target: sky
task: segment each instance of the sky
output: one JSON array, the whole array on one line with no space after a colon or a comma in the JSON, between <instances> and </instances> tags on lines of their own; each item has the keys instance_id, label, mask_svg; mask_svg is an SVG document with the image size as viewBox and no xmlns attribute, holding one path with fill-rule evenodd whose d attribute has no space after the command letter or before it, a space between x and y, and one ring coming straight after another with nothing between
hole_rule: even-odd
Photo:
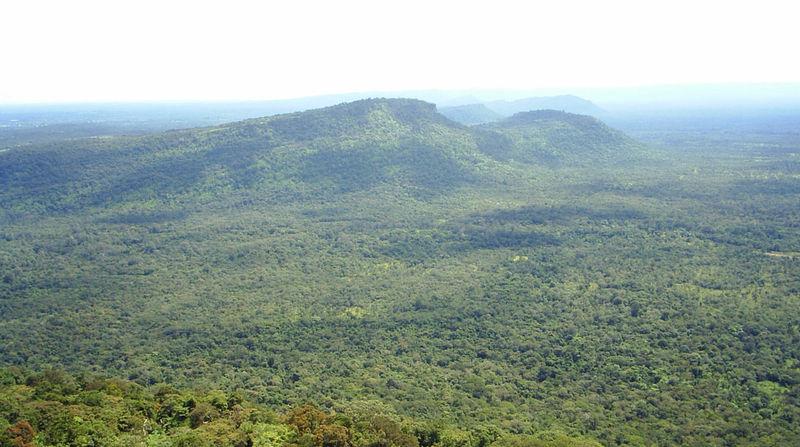
<instances>
[{"instance_id":1,"label":"sky","mask_svg":"<svg viewBox=\"0 0 800 447\"><path fill-rule=\"evenodd\" d=\"M530 89L608 87L677 84L800 82L798 50L800 6L791 1L573 1L352 1L262 1L72 0L68 1L3 0L0 4L0 104L26 103L185 100L266 100L351 92L438 89Z\"/></svg>"}]
</instances>

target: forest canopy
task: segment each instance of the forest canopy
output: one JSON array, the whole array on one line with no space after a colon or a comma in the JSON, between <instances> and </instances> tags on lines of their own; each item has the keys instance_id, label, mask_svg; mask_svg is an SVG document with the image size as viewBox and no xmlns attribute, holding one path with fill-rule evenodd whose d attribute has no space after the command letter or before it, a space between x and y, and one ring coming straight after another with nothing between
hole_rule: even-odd
<instances>
[{"instance_id":1,"label":"forest canopy","mask_svg":"<svg viewBox=\"0 0 800 447\"><path fill-rule=\"evenodd\" d=\"M554 445L799 445L800 433L800 169L795 128L733 130L716 120L700 130L641 130L630 136L595 118L557 111L535 111L472 127L450 121L431 104L407 99L371 99L326 108L207 127L133 136L50 140L10 147L0 153L0 427L7 445L296 445L304 447L528 447Z\"/></svg>"}]
</instances>

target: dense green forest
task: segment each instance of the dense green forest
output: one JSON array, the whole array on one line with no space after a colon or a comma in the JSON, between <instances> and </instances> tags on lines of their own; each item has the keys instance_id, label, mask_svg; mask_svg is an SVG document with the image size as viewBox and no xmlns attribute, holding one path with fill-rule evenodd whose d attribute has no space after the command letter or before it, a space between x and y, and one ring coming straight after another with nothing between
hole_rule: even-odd
<instances>
[{"instance_id":1,"label":"dense green forest","mask_svg":"<svg viewBox=\"0 0 800 447\"><path fill-rule=\"evenodd\" d=\"M511 447L558 445L800 445L800 140L792 129L748 135L702 132L640 134L652 143L643 144L591 117L553 111L528 112L473 128L450 121L424 101L376 99L211 127L126 137L75 139L17 146L0 152L0 379L0 424L9 445L48 445L233 445Z\"/></svg>"},{"instance_id":2,"label":"dense green forest","mask_svg":"<svg viewBox=\"0 0 800 447\"><path fill-rule=\"evenodd\" d=\"M595 441L558 432L546 432L535 435L504 435L492 427L479 425L464 430L439 421L417 421L402 417L373 402L347 408L346 412L326 411L312 404L297 405L280 414L267 407L249 402L238 392L227 393L221 390L181 390L168 385L144 387L128 381L87 376L74 377L61 371L49 370L34 375L17 368L0 369L0 407L3 416L17 420L12 424L0 416L0 445L20 447L33 445L118 446L154 446L207 447L216 446L249 447L279 446L296 447L404 447L459 446L538 447L552 446L600 447Z\"/></svg>"}]
</instances>

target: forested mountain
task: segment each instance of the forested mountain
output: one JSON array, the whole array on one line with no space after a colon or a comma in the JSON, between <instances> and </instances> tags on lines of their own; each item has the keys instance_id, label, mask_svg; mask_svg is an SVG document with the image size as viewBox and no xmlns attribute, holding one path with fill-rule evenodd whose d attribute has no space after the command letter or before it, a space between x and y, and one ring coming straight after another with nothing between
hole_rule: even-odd
<instances>
[{"instance_id":1,"label":"forested mountain","mask_svg":"<svg viewBox=\"0 0 800 447\"><path fill-rule=\"evenodd\" d=\"M501 159L511 159L531 163L567 163L574 166L584 163L597 163L601 161L627 163L644 154L641 145L620 132L610 128L597 119L587 116L551 110L537 110L526 112L521 112L498 122L482 125L480 129L487 130L502 136L504 142L491 145L494 155Z\"/></svg>"},{"instance_id":2,"label":"forested mountain","mask_svg":"<svg viewBox=\"0 0 800 447\"><path fill-rule=\"evenodd\" d=\"M438 114L435 105L412 99L367 99L320 109L249 120L207 128L174 131L141 137L94 138L16 148L0 155L0 182L6 215L42 210L65 211L173 196L217 195L231 190L260 191L259 200L283 202L292 197L299 199L367 189L391 183L415 195L439 193L462 184L501 180L512 167L499 165L513 155L518 161L532 163L570 158L630 157L635 144L593 119L551 111L515 116L497 125L471 130Z\"/></svg>"},{"instance_id":3,"label":"forested mountain","mask_svg":"<svg viewBox=\"0 0 800 447\"><path fill-rule=\"evenodd\" d=\"M259 117L304 111L377 96L388 96L384 94L354 93L282 100L221 103L149 103L33 105L0 106L0 150L14 146L52 142L60 140L125 135L138 135L162 131L215 125ZM571 95L529 98L510 101L491 101L492 109L473 96L463 96L451 97L457 93L418 91L401 95L439 104L441 113L454 121L469 125L495 121L518 112L539 109L552 109L598 116L602 111L590 102Z\"/></svg>"},{"instance_id":4,"label":"forested mountain","mask_svg":"<svg viewBox=\"0 0 800 447\"><path fill-rule=\"evenodd\" d=\"M437 187L468 180L481 156L467 130L436 113L434 105L412 100L364 100L327 108L250 120L216 127L168 132L142 137L78 140L65 147L60 143L10 150L0 160L0 183L10 204L32 201L23 208L30 211L38 206L64 210L176 195L219 194L232 189L264 192L262 198L283 201L290 197L306 197L325 192L363 189L384 181L407 180L410 187Z\"/></svg>"},{"instance_id":5,"label":"forested mountain","mask_svg":"<svg viewBox=\"0 0 800 447\"><path fill-rule=\"evenodd\" d=\"M324 108L214 126L135 136L61 140L10 146L0 154L0 374L0 445L255 445L314 447L510 447L622 445L799 445L800 441L800 191L799 141L793 129L726 140L726 133L666 134L660 148L645 146L591 117L551 110L522 112L493 123L465 127L439 114L433 104L407 99L368 99Z\"/></svg>"}]
</instances>

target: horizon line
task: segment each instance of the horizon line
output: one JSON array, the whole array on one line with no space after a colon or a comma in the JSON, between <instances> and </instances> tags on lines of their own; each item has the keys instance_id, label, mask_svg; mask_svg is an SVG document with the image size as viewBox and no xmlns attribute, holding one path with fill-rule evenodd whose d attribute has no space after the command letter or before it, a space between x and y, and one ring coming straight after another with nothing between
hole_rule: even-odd
<instances>
[{"instance_id":1,"label":"horizon line","mask_svg":"<svg viewBox=\"0 0 800 447\"><path fill-rule=\"evenodd\" d=\"M268 98L204 98L120 99L57 100L31 101L0 101L0 107L27 106L103 105L129 105L134 104L143 105L150 104L154 105L165 104L183 105L198 104L218 104L275 103L350 96L357 97L391 97L381 95L410 93L441 94L460 94L474 92L501 94L539 94L546 96L581 95L569 91L597 92L626 91L667 88L760 87L798 87L798 97L800 97L800 80L794 81L717 82L679 83L665 83L607 86L519 87L503 87L445 88L431 88L415 89L347 91L286 97ZM390 96L400 98L406 96Z\"/></svg>"}]
</instances>

